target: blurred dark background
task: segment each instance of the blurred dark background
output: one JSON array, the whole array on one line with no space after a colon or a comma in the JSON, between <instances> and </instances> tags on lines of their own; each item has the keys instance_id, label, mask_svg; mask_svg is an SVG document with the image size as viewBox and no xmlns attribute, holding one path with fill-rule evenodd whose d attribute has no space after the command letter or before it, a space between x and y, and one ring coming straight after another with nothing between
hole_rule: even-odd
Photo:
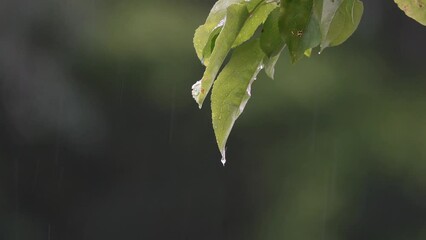
<instances>
[{"instance_id":1,"label":"blurred dark background","mask_svg":"<svg viewBox=\"0 0 426 240\"><path fill-rule=\"evenodd\" d=\"M203 69L192 47L193 32L205 19L214 1L74 0L1 0L0 5L0 240L153 239L336 240L424 240L426 234L426 28L405 16L392 1L364 1L365 13L358 30L345 44L291 66L287 55L278 62L275 81L262 74L253 85L253 96L231 135L228 145L228 164L223 168L215 143L208 104L200 111L191 97L190 85L201 78Z\"/></svg>"}]
</instances>

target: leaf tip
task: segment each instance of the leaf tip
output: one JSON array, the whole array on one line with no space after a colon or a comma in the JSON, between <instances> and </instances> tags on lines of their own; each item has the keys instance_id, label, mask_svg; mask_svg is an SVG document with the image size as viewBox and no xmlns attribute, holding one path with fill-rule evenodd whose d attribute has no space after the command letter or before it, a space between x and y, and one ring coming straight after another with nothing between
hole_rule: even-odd
<instances>
[{"instance_id":1,"label":"leaf tip","mask_svg":"<svg viewBox=\"0 0 426 240\"><path fill-rule=\"evenodd\" d=\"M312 48L308 48L310 49L305 50L304 55L307 57L311 57L312 52Z\"/></svg>"}]
</instances>

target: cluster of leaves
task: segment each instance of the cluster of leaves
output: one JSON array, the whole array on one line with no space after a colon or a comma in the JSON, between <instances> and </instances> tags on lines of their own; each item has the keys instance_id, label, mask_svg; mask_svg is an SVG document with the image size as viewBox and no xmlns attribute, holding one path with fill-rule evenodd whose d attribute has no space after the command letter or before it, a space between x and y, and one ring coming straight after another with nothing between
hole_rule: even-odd
<instances>
[{"instance_id":1,"label":"cluster of leaves","mask_svg":"<svg viewBox=\"0 0 426 240\"><path fill-rule=\"evenodd\" d=\"M200 108L211 88L213 87L211 97L212 120L218 146L222 156L222 163L225 164L225 146L232 128L236 120L243 111L251 95L251 86L258 73L263 69L270 78L274 78L274 67L281 53L288 52L293 63L304 57L310 57L312 49L319 47L320 52L326 48L339 45L348 39L356 29L363 13L363 3L359 0L219 0L213 7L205 23L196 30L194 37L194 46L198 57L206 68L202 79L192 86L192 94ZM411 17L425 24L425 11L422 4L414 4L422 0L396 0L400 7ZM232 49L232 55L221 71L221 67Z\"/></svg>"}]
</instances>

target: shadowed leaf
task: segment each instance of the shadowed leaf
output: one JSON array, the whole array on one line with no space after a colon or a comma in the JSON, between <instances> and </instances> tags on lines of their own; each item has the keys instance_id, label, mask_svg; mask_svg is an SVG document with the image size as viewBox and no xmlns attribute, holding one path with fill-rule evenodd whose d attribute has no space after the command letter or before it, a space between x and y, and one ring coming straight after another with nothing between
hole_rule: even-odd
<instances>
[{"instance_id":1,"label":"shadowed leaf","mask_svg":"<svg viewBox=\"0 0 426 240\"><path fill-rule=\"evenodd\" d=\"M322 38L321 43L321 50L327 47L339 45L345 41L351 36L358 26L362 16L363 12L363 3L358 0L323 0L323 9L321 21L320 25Z\"/></svg>"},{"instance_id":2,"label":"shadowed leaf","mask_svg":"<svg viewBox=\"0 0 426 240\"><path fill-rule=\"evenodd\" d=\"M281 3L281 16L279 22L280 31L288 47L290 54L293 63L300 59L304 56L304 53L307 49L315 47L319 44L321 38L318 21L313 15L313 0L283 0Z\"/></svg>"},{"instance_id":3,"label":"shadowed leaf","mask_svg":"<svg viewBox=\"0 0 426 240\"><path fill-rule=\"evenodd\" d=\"M265 54L269 57L271 57L281 51L281 50L285 44L285 43L281 36L279 29L278 23L280 15L280 9L278 8L273 11L270 14L264 24L261 36L260 37L260 45Z\"/></svg>"}]
</instances>

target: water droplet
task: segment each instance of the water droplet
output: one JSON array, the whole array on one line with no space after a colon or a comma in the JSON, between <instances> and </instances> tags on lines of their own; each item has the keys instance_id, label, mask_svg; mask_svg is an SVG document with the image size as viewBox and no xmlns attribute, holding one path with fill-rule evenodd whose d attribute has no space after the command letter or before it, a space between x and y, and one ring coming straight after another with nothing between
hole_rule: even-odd
<instances>
[{"instance_id":1,"label":"water droplet","mask_svg":"<svg viewBox=\"0 0 426 240\"><path fill-rule=\"evenodd\" d=\"M321 51L319 51L318 53L320 56L321 52Z\"/></svg>"},{"instance_id":2,"label":"water droplet","mask_svg":"<svg viewBox=\"0 0 426 240\"><path fill-rule=\"evenodd\" d=\"M223 165L224 166L225 166L226 160L225 153L226 155L226 150L224 149L222 150L221 151L221 156L222 154L221 162Z\"/></svg>"},{"instance_id":3,"label":"water droplet","mask_svg":"<svg viewBox=\"0 0 426 240\"><path fill-rule=\"evenodd\" d=\"M194 84L192 86L192 95L195 100L197 100L197 98L199 95L201 91L201 81L202 80L198 81Z\"/></svg>"},{"instance_id":4,"label":"water droplet","mask_svg":"<svg viewBox=\"0 0 426 240\"><path fill-rule=\"evenodd\" d=\"M221 27L225 24L226 20L226 15L225 18L222 19L218 24L218 26L217 24L213 30L217 28Z\"/></svg>"}]
</instances>

